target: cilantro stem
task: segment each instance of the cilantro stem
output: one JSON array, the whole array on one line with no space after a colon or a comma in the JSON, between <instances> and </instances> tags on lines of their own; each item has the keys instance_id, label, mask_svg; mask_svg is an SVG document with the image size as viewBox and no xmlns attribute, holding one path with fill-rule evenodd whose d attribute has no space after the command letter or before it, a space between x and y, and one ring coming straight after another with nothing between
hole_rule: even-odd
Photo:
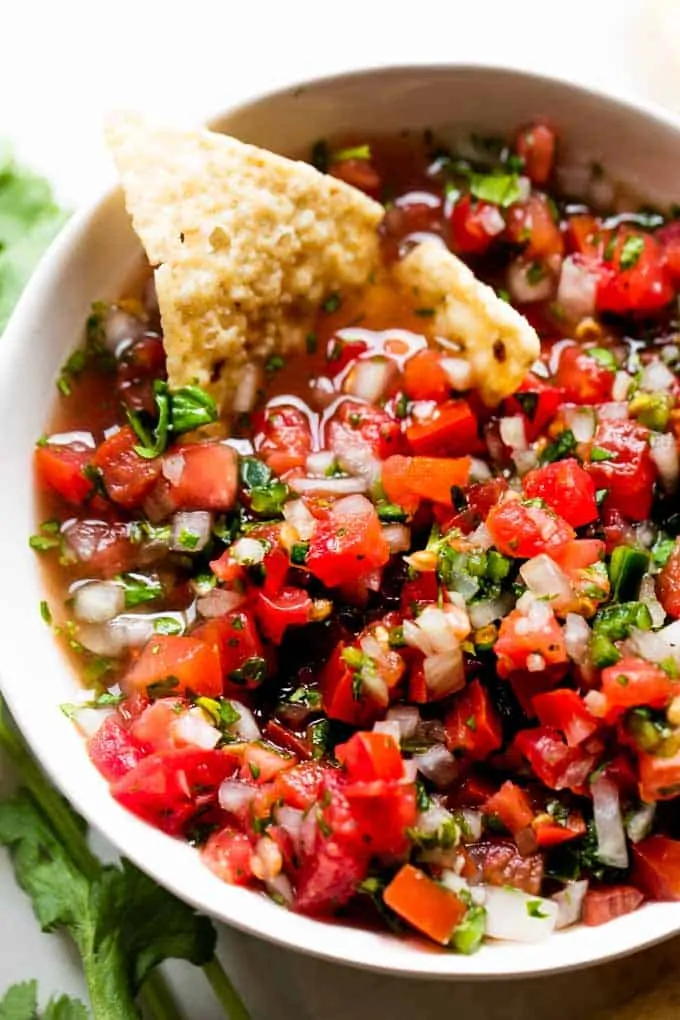
<instances>
[{"instance_id":1,"label":"cilantro stem","mask_svg":"<svg viewBox=\"0 0 680 1020\"><path fill-rule=\"evenodd\" d=\"M224 1010L228 1020L251 1020L250 1015L247 1011L241 999L216 956L213 956L211 960L203 967L204 973L217 999Z\"/></svg>"}]
</instances>

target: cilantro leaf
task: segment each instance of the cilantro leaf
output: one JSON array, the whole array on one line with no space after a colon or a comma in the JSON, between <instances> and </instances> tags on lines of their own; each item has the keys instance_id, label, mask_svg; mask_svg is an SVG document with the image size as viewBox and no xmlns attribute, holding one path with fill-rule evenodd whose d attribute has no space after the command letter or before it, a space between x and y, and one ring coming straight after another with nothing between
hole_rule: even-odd
<instances>
[{"instance_id":1,"label":"cilantro leaf","mask_svg":"<svg viewBox=\"0 0 680 1020\"><path fill-rule=\"evenodd\" d=\"M626 238L621 251L619 259L620 269L624 271L634 268L637 264L644 249L644 240L642 236L638 235L631 235Z\"/></svg>"},{"instance_id":2,"label":"cilantro leaf","mask_svg":"<svg viewBox=\"0 0 680 1020\"><path fill-rule=\"evenodd\" d=\"M469 177L471 194L477 198L506 208L521 198L521 190L518 175L514 173L510 174L481 174L472 172Z\"/></svg>"},{"instance_id":3,"label":"cilantro leaf","mask_svg":"<svg viewBox=\"0 0 680 1020\"><path fill-rule=\"evenodd\" d=\"M83 1003L76 999L62 994L59 998L50 1000L42 1014L42 1020L88 1020L88 1013Z\"/></svg>"},{"instance_id":4,"label":"cilantro leaf","mask_svg":"<svg viewBox=\"0 0 680 1020\"><path fill-rule=\"evenodd\" d=\"M14 985L8 990L0 1001L0 1020L33 1020L37 1015L37 981L31 981Z\"/></svg>"}]
</instances>

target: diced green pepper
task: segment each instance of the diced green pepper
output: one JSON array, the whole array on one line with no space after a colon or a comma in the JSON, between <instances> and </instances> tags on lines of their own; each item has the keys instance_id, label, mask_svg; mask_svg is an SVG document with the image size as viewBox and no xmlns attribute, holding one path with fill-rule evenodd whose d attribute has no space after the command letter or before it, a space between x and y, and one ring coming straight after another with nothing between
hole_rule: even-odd
<instances>
[{"instance_id":1,"label":"diced green pepper","mask_svg":"<svg viewBox=\"0 0 680 1020\"><path fill-rule=\"evenodd\" d=\"M649 555L646 550L625 545L619 545L613 551L611 558L609 570L613 598L620 602L626 602L636 597L641 580L649 566Z\"/></svg>"}]
</instances>

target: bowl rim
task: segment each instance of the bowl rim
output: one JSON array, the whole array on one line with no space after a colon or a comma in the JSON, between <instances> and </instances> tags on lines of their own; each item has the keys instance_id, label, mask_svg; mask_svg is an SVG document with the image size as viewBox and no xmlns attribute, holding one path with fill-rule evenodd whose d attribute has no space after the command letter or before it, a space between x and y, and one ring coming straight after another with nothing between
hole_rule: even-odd
<instances>
[{"instance_id":1,"label":"bowl rim","mask_svg":"<svg viewBox=\"0 0 680 1020\"><path fill-rule=\"evenodd\" d=\"M559 933L550 939L555 952L542 954L535 947L504 943L486 945L476 957L413 948L408 944L398 953L392 936L377 935L347 925L317 920L290 913L265 900L278 913L280 924L271 924L275 914L259 909L254 920L247 906L254 892L227 888L243 896L225 896L223 903L209 902L206 890L224 886L213 876L200 884L201 894L191 890L171 866L185 850L195 855L194 849L157 831L119 807L107 794L105 801L86 793L73 775L66 776L61 772L58 742L43 741L36 719L36 701L23 692L21 683L13 682L0 661L0 689L25 738L48 776L81 814L125 856L175 894L203 912L235 928L286 948L337 963L404 977L477 980L521 978L592 966L626 956L680 933L680 904L651 904L634 916L640 920L631 930L621 928L622 917L607 926L608 939L582 939L583 945L561 954ZM346 82L374 76L416 76L421 72L446 75L455 72L483 75L489 73L553 86L641 116L680 136L680 118L656 103L515 66L483 61L436 63L422 62L368 65L325 76L307 78L258 92L210 115L205 122L216 129L231 115L244 114L261 103L309 88L338 86ZM0 393L7 390L22 358L26 328L36 298L48 292L57 267L66 268L81 245L86 244L97 214L120 194L118 186L107 187L73 215L43 256L11 315L0 345ZM57 705L42 703L53 724ZM184 850L168 853L168 840ZM657 919L655 924L645 923L652 911ZM389 946L394 946L397 959L390 959ZM323 938L332 930L339 938ZM154 859L145 847L158 851ZM5 540L0 529L0 551ZM0 619L0 633L6 626Z\"/></svg>"}]
</instances>

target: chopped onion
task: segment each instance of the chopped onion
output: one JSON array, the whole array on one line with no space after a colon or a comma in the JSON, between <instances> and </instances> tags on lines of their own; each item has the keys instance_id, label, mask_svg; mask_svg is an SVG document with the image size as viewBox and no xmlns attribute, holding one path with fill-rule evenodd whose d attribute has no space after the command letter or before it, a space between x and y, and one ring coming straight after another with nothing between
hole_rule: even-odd
<instances>
[{"instance_id":1,"label":"chopped onion","mask_svg":"<svg viewBox=\"0 0 680 1020\"><path fill-rule=\"evenodd\" d=\"M174 516L171 523L171 535L170 550L181 552L198 552L204 550L210 539L213 520L211 512L205 511L179 511Z\"/></svg>"},{"instance_id":2,"label":"chopped onion","mask_svg":"<svg viewBox=\"0 0 680 1020\"><path fill-rule=\"evenodd\" d=\"M322 478L302 477L300 478L292 478L289 483L291 489L301 494L315 494L337 496L366 492L369 484L361 477L336 477Z\"/></svg>"},{"instance_id":3,"label":"chopped onion","mask_svg":"<svg viewBox=\"0 0 680 1020\"><path fill-rule=\"evenodd\" d=\"M255 405L260 384L260 370L258 366L251 362L247 362L243 367L240 381L236 390L233 401L233 411L237 414L249 413Z\"/></svg>"},{"instance_id":4,"label":"chopped onion","mask_svg":"<svg viewBox=\"0 0 680 1020\"><path fill-rule=\"evenodd\" d=\"M316 525L316 521L302 499L291 499L286 502L283 507L283 515L285 519L295 530L302 541L308 541L312 536Z\"/></svg>"},{"instance_id":5,"label":"chopped onion","mask_svg":"<svg viewBox=\"0 0 680 1020\"><path fill-rule=\"evenodd\" d=\"M514 450L525 450L527 446L524 418L521 414L513 416L501 418L499 425L501 439L504 444Z\"/></svg>"},{"instance_id":6,"label":"chopped onion","mask_svg":"<svg viewBox=\"0 0 680 1020\"><path fill-rule=\"evenodd\" d=\"M220 588L213 588L210 592L198 599L196 605L197 612L203 617L207 619L220 617L232 611L242 604L245 596L241 593Z\"/></svg>"},{"instance_id":7,"label":"chopped onion","mask_svg":"<svg viewBox=\"0 0 680 1020\"><path fill-rule=\"evenodd\" d=\"M401 738L401 729L398 721L385 719L377 721L373 727L373 731L384 735L391 736L397 744L400 744Z\"/></svg>"},{"instance_id":8,"label":"chopped onion","mask_svg":"<svg viewBox=\"0 0 680 1020\"><path fill-rule=\"evenodd\" d=\"M470 457L470 483L477 482L483 482L492 479L492 473L490 467L484 460L474 457Z\"/></svg>"},{"instance_id":9,"label":"chopped onion","mask_svg":"<svg viewBox=\"0 0 680 1020\"><path fill-rule=\"evenodd\" d=\"M628 404L624 401L611 401L599 405L597 412L599 419L614 420L619 420L621 421L629 419L629 413Z\"/></svg>"},{"instance_id":10,"label":"chopped onion","mask_svg":"<svg viewBox=\"0 0 680 1020\"><path fill-rule=\"evenodd\" d=\"M384 397L397 372L397 366L395 362L385 356L357 361L351 369L345 380L343 388L346 393L365 401L369 404L376 404Z\"/></svg>"},{"instance_id":11,"label":"chopped onion","mask_svg":"<svg viewBox=\"0 0 680 1020\"><path fill-rule=\"evenodd\" d=\"M668 493L673 493L677 489L680 472L680 461L676 439L671 432L652 436L650 450L652 459L657 467L662 488Z\"/></svg>"},{"instance_id":12,"label":"chopped onion","mask_svg":"<svg viewBox=\"0 0 680 1020\"><path fill-rule=\"evenodd\" d=\"M403 637L404 641L407 646L419 649L425 655L431 655L433 651L431 643L428 637L414 621L408 619L404 619L403 624Z\"/></svg>"},{"instance_id":13,"label":"chopped onion","mask_svg":"<svg viewBox=\"0 0 680 1020\"><path fill-rule=\"evenodd\" d=\"M594 314L595 310L597 283L597 276L576 256L570 255L565 258L562 264L556 297L556 301L569 322L578 322Z\"/></svg>"},{"instance_id":14,"label":"chopped onion","mask_svg":"<svg viewBox=\"0 0 680 1020\"><path fill-rule=\"evenodd\" d=\"M567 654L576 664L583 665L588 661L591 630L585 619L577 613L567 613L564 628L564 637Z\"/></svg>"},{"instance_id":15,"label":"chopped onion","mask_svg":"<svg viewBox=\"0 0 680 1020\"><path fill-rule=\"evenodd\" d=\"M178 485L184 471L185 463L185 458L181 452L177 452L163 458L161 469L163 476L173 485Z\"/></svg>"},{"instance_id":16,"label":"chopped onion","mask_svg":"<svg viewBox=\"0 0 680 1020\"><path fill-rule=\"evenodd\" d=\"M426 810L419 813L416 819L414 827L421 833L425 835L434 835L440 831L444 825L448 825L454 821L454 817L449 811L439 804L435 803Z\"/></svg>"},{"instance_id":17,"label":"chopped onion","mask_svg":"<svg viewBox=\"0 0 680 1020\"><path fill-rule=\"evenodd\" d=\"M472 370L469 362L463 358L455 357L446 357L441 359L440 364L452 388L458 391L463 391L469 389L472 384Z\"/></svg>"},{"instance_id":18,"label":"chopped onion","mask_svg":"<svg viewBox=\"0 0 680 1020\"><path fill-rule=\"evenodd\" d=\"M520 257L515 259L509 264L507 272L507 287L513 302L526 303L549 300L555 292L555 277L547 269L542 267L537 279L532 279L533 274L536 273L535 263Z\"/></svg>"},{"instance_id":19,"label":"chopped onion","mask_svg":"<svg viewBox=\"0 0 680 1020\"><path fill-rule=\"evenodd\" d=\"M462 688L465 683L465 676L462 652L459 644L454 652L440 653L426 657L423 664L424 679L429 692L435 699L443 697Z\"/></svg>"},{"instance_id":20,"label":"chopped onion","mask_svg":"<svg viewBox=\"0 0 680 1020\"><path fill-rule=\"evenodd\" d=\"M296 845L298 842L304 818L304 811L285 805L280 805L275 808L275 815L277 824L287 832L291 837Z\"/></svg>"},{"instance_id":21,"label":"chopped onion","mask_svg":"<svg viewBox=\"0 0 680 1020\"><path fill-rule=\"evenodd\" d=\"M484 229L484 233L491 237L497 236L504 231L506 226L505 221L499 209L494 204L484 204L482 208L478 213L478 218Z\"/></svg>"},{"instance_id":22,"label":"chopped onion","mask_svg":"<svg viewBox=\"0 0 680 1020\"><path fill-rule=\"evenodd\" d=\"M237 563L241 565L248 566L258 564L262 562L266 554L266 548L265 544L257 539L251 538L246 536L238 539L230 548L230 557Z\"/></svg>"},{"instance_id":23,"label":"chopped onion","mask_svg":"<svg viewBox=\"0 0 680 1020\"><path fill-rule=\"evenodd\" d=\"M138 318L118 307L112 305L104 318L104 344L108 351L115 354L121 346L140 339L143 335L146 328L144 323Z\"/></svg>"},{"instance_id":24,"label":"chopped onion","mask_svg":"<svg viewBox=\"0 0 680 1020\"><path fill-rule=\"evenodd\" d=\"M560 929L568 927L580 921L582 916L584 899L588 888L588 880L568 881L564 888L552 896L552 900L558 904L558 911L555 928Z\"/></svg>"},{"instance_id":25,"label":"chopped onion","mask_svg":"<svg viewBox=\"0 0 680 1020\"><path fill-rule=\"evenodd\" d=\"M192 708L187 712L180 714L170 727L176 738L188 744L207 750L214 748L221 739L222 735L219 730L207 721L201 709Z\"/></svg>"},{"instance_id":26,"label":"chopped onion","mask_svg":"<svg viewBox=\"0 0 680 1020\"><path fill-rule=\"evenodd\" d=\"M261 739L261 732L253 714L243 703L231 699L230 704L238 714L239 718L230 727L231 732L240 739L249 742L255 741Z\"/></svg>"},{"instance_id":27,"label":"chopped onion","mask_svg":"<svg viewBox=\"0 0 680 1020\"><path fill-rule=\"evenodd\" d=\"M425 752L413 756L413 760L417 763L418 770L438 788L443 789L447 787L456 779L460 770L458 762L443 744L435 744Z\"/></svg>"},{"instance_id":28,"label":"chopped onion","mask_svg":"<svg viewBox=\"0 0 680 1020\"><path fill-rule=\"evenodd\" d=\"M631 387L634 381L633 377L628 373L622 370L618 370L615 375L612 387L612 401L617 402L626 401Z\"/></svg>"},{"instance_id":29,"label":"chopped onion","mask_svg":"<svg viewBox=\"0 0 680 1020\"><path fill-rule=\"evenodd\" d=\"M665 610L657 598L655 580L651 574L645 574L642 579L638 593L639 600L645 603L650 613L653 628L657 628L662 627L665 622L666 616Z\"/></svg>"},{"instance_id":30,"label":"chopped onion","mask_svg":"<svg viewBox=\"0 0 680 1020\"><path fill-rule=\"evenodd\" d=\"M660 663L673 656L673 650L669 643L664 630L656 631L647 631L636 628L631 628L627 644L631 647L634 653L651 662Z\"/></svg>"},{"instance_id":31,"label":"chopped onion","mask_svg":"<svg viewBox=\"0 0 680 1020\"><path fill-rule=\"evenodd\" d=\"M474 629L479 629L486 626L495 621L501 619L509 613L513 606L513 598L509 593L505 593L495 599L480 601L469 606L468 611L471 624Z\"/></svg>"},{"instance_id":32,"label":"chopped onion","mask_svg":"<svg viewBox=\"0 0 680 1020\"><path fill-rule=\"evenodd\" d=\"M132 647L140 647L153 637L155 633L153 616L130 614L122 614L105 624L83 624L78 629L78 639L83 646L98 655L118 657L125 649Z\"/></svg>"},{"instance_id":33,"label":"chopped onion","mask_svg":"<svg viewBox=\"0 0 680 1020\"><path fill-rule=\"evenodd\" d=\"M82 449L94 449L97 444L91 432L79 430L74 430L64 433L52 434L47 441L47 446L64 446L79 447ZM117 427L111 431L114 434L121 430Z\"/></svg>"},{"instance_id":34,"label":"chopped onion","mask_svg":"<svg viewBox=\"0 0 680 1020\"><path fill-rule=\"evenodd\" d=\"M389 550L392 555L409 550L411 542L411 536L410 529L403 524L396 523L387 525L383 527L382 532L384 538L388 544Z\"/></svg>"},{"instance_id":35,"label":"chopped onion","mask_svg":"<svg viewBox=\"0 0 680 1020\"><path fill-rule=\"evenodd\" d=\"M519 475L523 476L538 465L538 456L534 449L520 450L514 450L511 456Z\"/></svg>"},{"instance_id":36,"label":"chopped onion","mask_svg":"<svg viewBox=\"0 0 680 1020\"><path fill-rule=\"evenodd\" d=\"M267 891L276 899L283 902L288 906L292 905L294 898L293 889L290 880L283 871L273 877L266 880Z\"/></svg>"},{"instance_id":37,"label":"chopped onion","mask_svg":"<svg viewBox=\"0 0 680 1020\"><path fill-rule=\"evenodd\" d=\"M412 759L408 759L403 762L403 771L405 780L412 783L416 781L418 772L417 767L417 763Z\"/></svg>"},{"instance_id":38,"label":"chopped onion","mask_svg":"<svg viewBox=\"0 0 680 1020\"><path fill-rule=\"evenodd\" d=\"M81 732L82 736L88 739L94 735L107 718L116 714L116 709L112 707L95 708L82 706L82 708L74 708L69 712L69 716Z\"/></svg>"},{"instance_id":39,"label":"chopped onion","mask_svg":"<svg viewBox=\"0 0 680 1020\"><path fill-rule=\"evenodd\" d=\"M568 405L563 408L563 414L566 425L572 432L577 442L587 442L591 440L595 432L596 424L594 409L591 407L575 405Z\"/></svg>"},{"instance_id":40,"label":"chopped onion","mask_svg":"<svg viewBox=\"0 0 680 1020\"><path fill-rule=\"evenodd\" d=\"M667 391L675 384L675 376L663 362L657 359L654 359L644 366L641 376L639 385L642 390L652 393L660 391Z\"/></svg>"},{"instance_id":41,"label":"chopped onion","mask_svg":"<svg viewBox=\"0 0 680 1020\"><path fill-rule=\"evenodd\" d=\"M520 568L520 575L532 593L540 598L562 598L569 599L572 593L568 578L552 559L547 554L541 553L524 563Z\"/></svg>"},{"instance_id":42,"label":"chopped onion","mask_svg":"<svg viewBox=\"0 0 680 1020\"><path fill-rule=\"evenodd\" d=\"M615 783L602 774L591 786L594 818L598 842L597 856L604 864L625 869L629 863L618 790Z\"/></svg>"},{"instance_id":43,"label":"chopped onion","mask_svg":"<svg viewBox=\"0 0 680 1020\"><path fill-rule=\"evenodd\" d=\"M452 629L451 623L447 613L442 609L435 606L427 606L419 615L416 622L418 627L424 632L429 641L431 651L436 654L441 653L451 653L457 651L459 643Z\"/></svg>"},{"instance_id":44,"label":"chopped onion","mask_svg":"<svg viewBox=\"0 0 680 1020\"><path fill-rule=\"evenodd\" d=\"M420 721L420 714L418 708L412 705L394 705L388 711L386 717L386 721L395 722L399 726L400 734L400 739L407 740L413 737Z\"/></svg>"},{"instance_id":45,"label":"chopped onion","mask_svg":"<svg viewBox=\"0 0 680 1020\"><path fill-rule=\"evenodd\" d=\"M656 813L656 803L642 803L639 808L629 816L626 825L626 833L633 844L638 843L647 837L651 831Z\"/></svg>"},{"instance_id":46,"label":"chopped onion","mask_svg":"<svg viewBox=\"0 0 680 1020\"><path fill-rule=\"evenodd\" d=\"M123 612L125 605L125 595L123 586L114 581L87 581L77 586L73 594L73 603L74 615L80 620L90 623L105 623Z\"/></svg>"},{"instance_id":47,"label":"chopped onion","mask_svg":"<svg viewBox=\"0 0 680 1020\"><path fill-rule=\"evenodd\" d=\"M219 804L224 810L239 817L251 803L257 792L257 788L235 779L227 778L222 783L219 789L218 796Z\"/></svg>"},{"instance_id":48,"label":"chopped onion","mask_svg":"<svg viewBox=\"0 0 680 1020\"><path fill-rule=\"evenodd\" d=\"M474 547L485 551L493 547L494 541L486 525L482 523L468 536L468 540Z\"/></svg>"},{"instance_id":49,"label":"chopped onion","mask_svg":"<svg viewBox=\"0 0 680 1020\"><path fill-rule=\"evenodd\" d=\"M468 808L464 808L459 811L464 823L463 834L464 841L471 842L476 842L481 839L483 830L483 812Z\"/></svg>"},{"instance_id":50,"label":"chopped onion","mask_svg":"<svg viewBox=\"0 0 680 1020\"><path fill-rule=\"evenodd\" d=\"M315 477L328 477L329 473L332 472L335 462L335 455L331 450L315 451L309 454L306 461L306 469L309 475Z\"/></svg>"},{"instance_id":51,"label":"chopped onion","mask_svg":"<svg viewBox=\"0 0 680 1020\"><path fill-rule=\"evenodd\" d=\"M467 880L449 868L443 868L441 872L440 881L447 888L458 895L462 894L462 897L466 902L471 895L472 890Z\"/></svg>"},{"instance_id":52,"label":"chopped onion","mask_svg":"<svg viewBox=\"0 0 680 1020\"><path fill-rule=\"evenodd\" d=\"M519 890L505 886L500 887L486 886L486 894L485 905L487 913L486 935L493 938L528 943L541 941L551 935L555 927L558 914L558 904L552 900L529 895Z\"/></svg>"}]
</instances>

